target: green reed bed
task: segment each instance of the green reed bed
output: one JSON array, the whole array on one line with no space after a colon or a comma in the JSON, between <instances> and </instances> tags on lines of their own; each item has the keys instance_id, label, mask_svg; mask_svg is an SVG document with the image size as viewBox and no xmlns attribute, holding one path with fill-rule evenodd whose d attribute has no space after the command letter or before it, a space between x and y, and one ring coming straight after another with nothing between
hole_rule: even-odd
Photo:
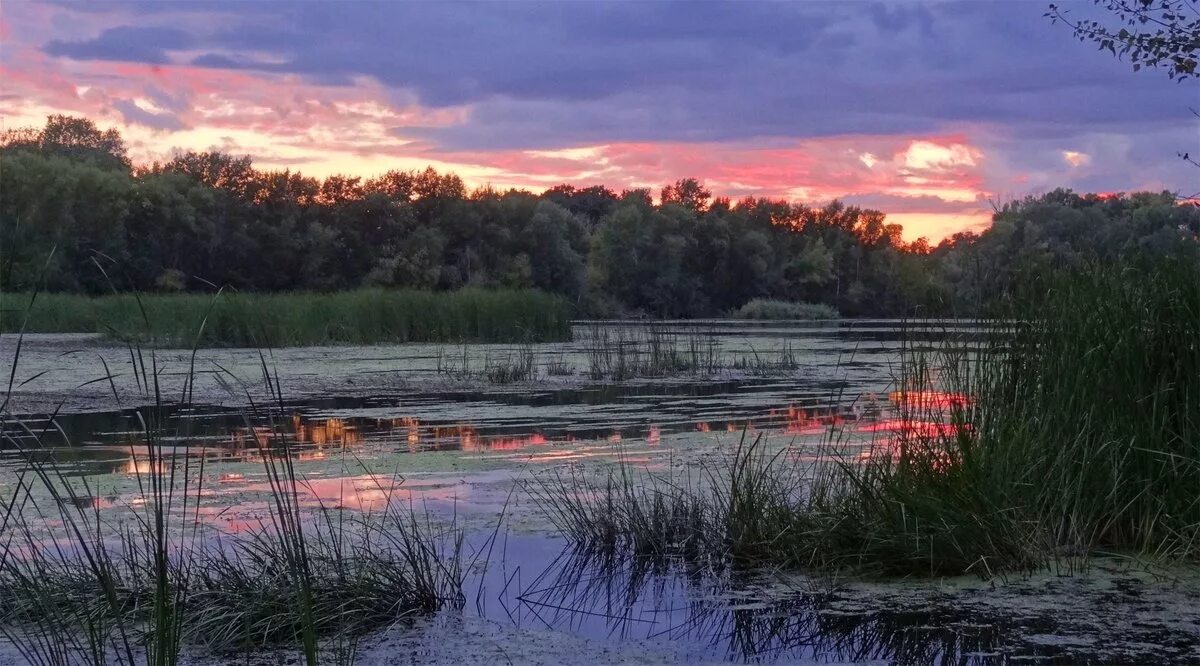
<instances>
[{"instance_id":1,"label":"green reed bed","mask_svg":"<svg viewBox=\"0 0 1200 666\"><path fill-rule=\"evenodd\" d=\"M562 298L533 290L465 289L453 292L367 289L346 292L253 294L224 291L217 295L191 294L125 294L96 297L41 293L29 308L29 294L0 294L0 332L18 332L28 313L26 332L101 332L118 339L139 339L156 344L191 346L200 332L199 345L239 347L463 341L480 342L555 341L570 340L570 305ZM153 331L153 340L146 340L145 330ZM151 325L143 325L143 311Z\"/></svg>"},{"instance_id":2,"label":"green reed bed","mask_svg":"<svg viewBox=\"0 0 1200 666\"><path fill-rule=\"evenodd\" d=\"M600 484L577 475L545 477L532 489L544 511L565 536L582 547L758 566L845 568L891 575L990 574L1049 565L1076 566L1095 553L1121 553L1174 560L1200 557L1200 265L1163 260L1155 265L1099 266L1051 276L1032 285L1005 305L1003 325L982 345L951 341L938 351L906 350L896 383L901 392L898 431L867 440L836 432L826 445L825 462L801 465L757 442L740 444L729 456L704 463L688 479L657 477L622 468ZM931 387L966 399L928 399Z\"/></svg>"}]
</instances>

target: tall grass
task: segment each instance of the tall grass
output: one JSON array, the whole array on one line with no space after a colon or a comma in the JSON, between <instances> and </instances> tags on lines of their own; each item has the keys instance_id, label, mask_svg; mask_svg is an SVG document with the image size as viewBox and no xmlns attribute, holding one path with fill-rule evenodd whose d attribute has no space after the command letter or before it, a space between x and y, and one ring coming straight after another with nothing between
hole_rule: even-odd
<instances>
[{"instance_id":1,"label":"tall grass","mask_svg":"<svg viewBox=\"0 0 1200 666\"><path fill-rule=\"evenodd\" d=\"M754 565L847 568L897 575L980 573L1083 564L1095 552L1118 552L1172 559L1200 557L1200 265L1164 261L1150 266L1098 266L1049 277L1017 295L1004 310L1004 323L984 344L953 340L936 352L914 348L904 351L896 395L899 412L891 429L864 442L842 433L828 442L824 462L800 465L756 442L742 444L726 459L707 462L688 480L646 477L624 469L597 487L577 477L543 479L533 493L556 526L571 540L586 547Z\"/></svg>"},{"instance_id":2,"label":"tall grass","mask_svg":"<svg viewBox=\"0 0 1200 666\"><path fill-rule=\"evenodd\" d=\"M0 406L2 444L24 457L12 491L0 494L0 631L29 663L145 664L155 666L177 664L188 645L218 651L259 649L269 644L298 647L306 664L317 664L333 639L339 654L353 654L354 640L363 632L407 616L462 604L461 530L388 503L381 513L357 516L324 507L315 512L301 512L304 481L295 468L277 381L262 354L262 376L276 405L254 405L250 391L235 377L225 379L230 390L243 390L251 405L244 418L256 441L269 487L268 515L258 529L243 535L215 537L200 531L205 459L176 454L175 437L186 439L189 420L167 424L155 353L130 343L130 356L138 361L139 383L151 405L136 409L141 431L130 447L138 490L126 514L111 515L94 500L98 490L57 463L52 450L73 445L53 421L37 430L6 412L7 399ZM18 337L6 396L11 392L22 347ZM142 313L143 330L152 331L153 319ZM30 316L36 309L39 294L31 294ZM196 332L204 331L208 321L201 319Z\"/></svg>"},{"instance_id":3,"label":"tall grass","mask_svg":"<svg viewBox=\"0 0 1200 666\"><path fill-rule=\"evenodd\" d=\"M329 294L311 293L258 294L223 292L214 300L213 295L193 294L153 295L120 294L97 297L61 294L41 294L28 314L26 332L100 332L119 339L136 339L157 344L191 346L202 321L206 322L198 343L204 346L269 347L339 343L428 342L457 341L490 342L558 341L570 339L570 306L563 298L532 290L489 290L473 288L452 292L368 289ZM0 298L0 331L15 332L24 320L29 294L4 294Z\"/></svg>"},{"instance_id":4,"label":"tall grass","mask_svg":"<svg viewBox=\"0 0 1200 666\"><path fill-rule=\"evenodd\" d=\"M714 332L694 328L681 333L672 332L653 326L644 331L599 325L593 327L587 340L588 376L593 379L610 379L618 381L644 377L666 377L684 374L713 374L722 368L720 356L720 343Z\"/></svg>"}]
</instances>

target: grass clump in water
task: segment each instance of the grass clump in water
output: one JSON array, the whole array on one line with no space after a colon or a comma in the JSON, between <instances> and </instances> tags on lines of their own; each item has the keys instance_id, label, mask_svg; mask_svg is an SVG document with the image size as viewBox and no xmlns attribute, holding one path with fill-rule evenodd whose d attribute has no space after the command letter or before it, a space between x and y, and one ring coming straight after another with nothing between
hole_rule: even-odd
<instances>
[{"instance_id":1,"label":"grass clump in water","mask_svg":"<svg viewBox=\"0 0 1200 666\"><path fill-rule=\"evenodd\" d=\"M714 374L723 368L720 356L720 343L713 331L702 331L698 328L679 333L652 326L644 332L620 327L595 326L589 335L586 352L588 359L588 376L592 379L608 379L619 381L636 378L660 378L687 374L694 375Z\"/></svg>"},{"instance_id":2,"label":"grass clump in water","mask_svg":"<svg viewBox=\"0 0 1200 666\"><path fill-rule=\"evenodd\" d=\"M599 486L556 476L535 487L536 497L560 531L584 547L755 565L857 569L891 575L948 575L1034 569L1052 563L1073 566L1102 551L1175 559L1200 559L1200 371L1200 266L1193 262L1163 261L1154 265L1098 266L1053 276L1014 299L996 333L981 345L952 342L938 352L906 351L899 376L898 416L868 439L844 429L827 444L823 462L801 465L756 443L740 445L729 458L705 463L695 479L663 479L623 470Z\"/></svg>"},{"instance_id":3,"label":"grass clump in water","mask_svg":"<svg viewBox=\"0 0 1200 666\"><path fill-rule=\"evenodd\" d=\"M95 297L60 294L40 294L29 311L25 332L100 332L122 340L134 339L161 345L192 346L202 321L206 322L198 344L211 347L271 347L342 343L355 344L462 341L487 342L565 341L570 339L570 305L562 298L534 290L491 290L470 288L452 292L368 289L336 293L291 293L261 294L245 293L146 295L123 294ZM0 304L0 331L16 332L24 320L29 294L3 294ZM146 340L145 331L153 331L153 337ZM143 313L150 327L142 326Z\"/></svg>"}]
</instances>

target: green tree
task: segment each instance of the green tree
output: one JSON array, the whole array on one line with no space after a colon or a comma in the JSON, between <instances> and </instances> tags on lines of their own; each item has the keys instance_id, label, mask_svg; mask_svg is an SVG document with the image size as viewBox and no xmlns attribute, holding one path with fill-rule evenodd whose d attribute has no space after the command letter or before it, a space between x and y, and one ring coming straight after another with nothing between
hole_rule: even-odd
<instances>
[{"instance_id":1,"label":"green tree","mask_svg":"<svg viewBox=\"0 0 1200 666\"><path fill-rule=\"evenodd\" d=\"M1194 0L1092 0L1105 11L1107 20L1075 19L1069 10L1052 3L1045 15L1053 22L1066 24L1081 42L1089 41L1116 56L1127 58L1136 72L1143 67L1164 68L1170 78L1180 80L1198 76L1197 60L1200 55L1200 5Z\"/></svg>"},{"instance_id":2,"label":"green tree","mask_svg":"<svg viewBox=\"0 0 1200 666\"><path fill-rule=\"evenodd\" d=\"M101 130L88 118L61 115L50 115L43 129L25 128L7 131L0 136L0 147L63 157L76 162L88 163L101 168L129 171L130 165L124 140L115 129Z\"/></svg>"},{"instance_id":3,"label":"green tree","mask_svg":"<svg viewBox=\"0 0 1200 666\"><path fill-rule=\"evenodd\" d=\"M677 205L697 213L706 212L713 194L707 189L696 178L686 178L677 181L673 184L664 186L661 191L660 197L662 205L673 204Z\"/></svg>"},{"instance_id":4,"label":"green tree","mask_svg":"<svg viewBox=\"0 0 1200 666\"><path fill-rule=\"evenodd\" d=\"M583 290L586 278L586 263L581 250L586 248L586 231L582 222L563 207L549 201L539 202L530 221L526 237L527 253L522 254L530 261L532 285L547 291L562 293L572 298L578 298Z\"/></svg>"}]
</instances>

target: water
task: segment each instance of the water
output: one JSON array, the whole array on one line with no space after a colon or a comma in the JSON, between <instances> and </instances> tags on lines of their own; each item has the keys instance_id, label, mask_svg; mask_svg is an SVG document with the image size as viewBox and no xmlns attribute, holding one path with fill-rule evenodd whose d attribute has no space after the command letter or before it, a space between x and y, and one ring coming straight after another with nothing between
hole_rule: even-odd
<instances>
[{"instance_id":1,"label":"water","mask_svg":"<svg viewBox=\"0 0 1200 666\"><path fill-rule=\"evenodd\" d=\"M620 381L588 377L592 325L577 325L575 343L533 345L539 373L535 380L497 387L477 377L460 379L461 367L481 369L521 352L513 345L417 345L253 350L202 350L194 357L186 350L132 351L83 336L28 336L22 347L11 411L26 413L19 428L11 424L4 433L18 442L52 451L79 474L117 472L129 467L130 445L138 445L143 429L136 408L114 409L114 405L152 402L154 380L164 401L178 400L186 387L192 394L191 406L167 405L158 416L172 444L222 462L244 461L255 445L254 431L287 434L301 456L349 449L365 457L438 450L493 451L590 441L647 440L687 431L756 429L801 432L832 420L870 416L887 393L902 339L896 322L802 324L703 322L653 325L669 335L703 335L715 345L725 365L747 358L773 359L786 348L796 358L796 368L763 376L732 370ZM903 332L911 340L944 334L948 327L941 325ZM21 464L12 441L0 455L0 469ZM268 393L261 377L264 365L282 390L280 397ZM629 323L608 327L615 330L646 330L649 325ZM569 368L571 375L549 376L546 367ZM5 336L2 352L16 347L13 337ZM53 427L46 416L56 412Z\"/></svg>"},{"instance_id":2,"label":"water","mask_svg":"<svg viewBox=\"0 0 1200 666\"><path fill-rule=\"evenodd\" d=\"M300 508L313 515L321 507L372 513L396 501L412 501L467 528L469 548L489 547L489 565L468 572L466 608L400 628L391 636L414 655L452 660L456 644L466 656L499 644L502 655L521 655L532 631L548 652L525 657L568 662L590 649L603 661L624 650L670 661L745 660L799 662L989 662L1003 654L1062 655L1062 645L1033 645L1019 637L1059 631L1053 613L1030 614L1022 620L939 597L935 589L920 598L881 603L877 589L857 594L836 591L824 581L646 567L638 562L597 560L569 552L530 503L519 498L519 480L569 464L593 466L620 460L652 470L678 470L737 442L744 432L765 437L795 456L818 455L833 428L859 434L866 449L887 438L894 407L888 396L904 345L929 345L949 334L975 336L985 329L974 323L865 321L816 323L679 322L579 324L572 343L532 345L421 345L260 350L134 351L87 336L30 336L23 345L8 409L23 417L5 420L0 448L0 492L10 493L31 456L55 460L65 472L87 482L88 492L71 501L116 514L139 504L138 478L152 470L143 435L146 418L162 425L160 442L205 481L194 516L212 536L253 530L269 515L270 491L259 448L287 443L303 486ZM691 340L713 346L721 369L615 380L590 376L596 340L644 339L652 331L685 349ZM484 381L481 369L533 352L535 379L500 386ZM794 358L790 366L760 373L730 368L747 359L781 359ZM11 368L15 339L0 335L0 355ZM368 643L365 655L383 654L395 643ZM159 409L137 408L153 401L155 383L165 402ZM495 544L487 541L502 510L506 516ZM191 404L177 403L189 391Z\"/></svg>"}]
</instances>

